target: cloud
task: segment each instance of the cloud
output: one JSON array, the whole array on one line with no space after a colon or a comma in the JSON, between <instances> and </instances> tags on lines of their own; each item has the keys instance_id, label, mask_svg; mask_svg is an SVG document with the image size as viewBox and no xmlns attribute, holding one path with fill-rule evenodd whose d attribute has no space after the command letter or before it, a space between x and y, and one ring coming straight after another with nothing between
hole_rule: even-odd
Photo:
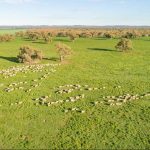
<instances>
[{"instance_id":1,"label":"cloud","mask_svg":"<svg viewBox=\"0 0 150 150\"><path fill-rule=\"evenodd\" d=\"M0 0L0 3L15 4L17 4L26 3L33 2L33 0Z\"/></svg>"}]
</instances>

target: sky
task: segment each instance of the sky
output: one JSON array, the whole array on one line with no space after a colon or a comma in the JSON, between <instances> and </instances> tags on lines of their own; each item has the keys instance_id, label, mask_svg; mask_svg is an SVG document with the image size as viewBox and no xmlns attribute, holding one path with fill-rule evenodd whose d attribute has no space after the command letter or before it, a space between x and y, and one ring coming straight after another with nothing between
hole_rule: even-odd
<instances>
[{"instance_id":1,"label":"sky","mask_svg":"<svg viewBox=\"0 0 150 150\"><path fill-rule=\"evenodd\" d=\"M96 25L100 26L107 25L150 25L150 0L0 0L0 25Z\"/></svg>"}]
</instances>

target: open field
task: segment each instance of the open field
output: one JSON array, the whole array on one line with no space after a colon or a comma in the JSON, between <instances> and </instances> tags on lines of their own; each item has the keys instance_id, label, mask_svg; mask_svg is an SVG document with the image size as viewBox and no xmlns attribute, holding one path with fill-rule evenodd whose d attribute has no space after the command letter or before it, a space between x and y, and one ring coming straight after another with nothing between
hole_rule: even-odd
<instances>
[{"instance_id":1,"label":"open field","mask_svg":"<svg viewBox=\"0 0 150 150\"><path fill-rule=\"evenodd\" d=\"M41 149L52 148L75 149L79 148L86 149L150 149L150 104L149 102L150 96L140 96L150 92L150 37L144 37L136 39L132 39L134 50L127 52L119 52L114 47L119 39L93 38L79 38L71 43L67 37L56 37L51 44L47 44L40 40L34 41L17 37L14 41L8 42L0 43L0 71L15 66L23 67L24 65L17 62L16 56L18 55L20 46L25 45L30 45L41 50L44 54L45 59L42 60L41 64L59 64L58 55L55 50L55 44L60 41L70 46L73 50L73 55L68 58L65 62L59 66L45 66L38 70L36 66L23 72L18 71L15 76L6 78L0 73L0 148L5 149L34 149L38 148ZM44 96L48 96L52 102L63 100L67 100L69 96L73 97L80 95L84 97L75 102L70 102L58 103L50 106L38 105L34 99ZM138 99L119 104L111 107L107 101L112 96L121 96L125 94L139 95ZM73 91L69 93L56 93L59 86L66 86L59 89L67 89L71 87L66 85L76 85ZM11 92L6 92L6 88L11 84L16 89ZM0 34L5 32L0 30Z\"/></svg>"},{"instance_id":2,"label":"open field","mask_svg":"<svg viewBox=\"0 0 150 150\"><path fill-rule=\"evenodd\" d=\"M24 29L0 29L0 35L5 34L14 34L16 32L20 31L24 31Z\"/></svg>"}]
</instances>

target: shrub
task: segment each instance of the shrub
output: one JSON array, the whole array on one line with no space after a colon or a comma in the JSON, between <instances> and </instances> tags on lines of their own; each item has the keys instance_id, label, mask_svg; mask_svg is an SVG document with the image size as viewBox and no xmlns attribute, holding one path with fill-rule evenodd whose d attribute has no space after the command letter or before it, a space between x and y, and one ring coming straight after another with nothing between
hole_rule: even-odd
<instances>
[{"instance_id":1,"label":"shrub","mask_svg":"<svg viewBox=\"0 0 150 150\"><path fill-rule=\"evenodd\" d=\"M58 32L56 36L59 37L66 37L67 35L67 33L65 32Z\"/></svg>"},{"instance_id":2,"label":"shrub","mask_svg":"<svg viewBox=\"0 0 150 150\"><path fill-rule=\"evenodd\" d=\"M136 33L132 32L127 32L124 36L123 34L123 38L131 39L136 38Z\"/></svg>"},{"instance_id":3,"label":"shrub","mask_svg":"<svg viewBox=\"0 0 150 150\"><path fill-rule=\"evenodd\" d=\"M35 52L35 58L39 60L42 60L43 59L43 55L41 51L37 50Z\"/></svg>"},{"instance_id":4,"label":"shrub","mask_svg":"<svg viewBox=\"0 0 150 150\"><path fill-rule=\"evenodd\" d=\"M18 37L24 37L25 36L25 32L21 31L17 32L14 34Z\"/></svg>"},{"instance_id":5,"label":"shrub","mask_svg":"<svg viewBox=\"0 0 150 150\"><path fill-rule=\"evenodd\" d=\"M9 42L15 39L15 37L13 35L9 34L3 34L5 35L1 35L0 38L0 42Z\"/></svg>"},{"instance_id":6,"label":"shrub","mask_svg":"<svg viewBox=\"0 0 150 150\"><path fill-rule=\"evenodd\" d=\"M56 37L57 36L57 32L53 31L49 32L48 31L48 35L51 37Z\"/></svg>"},{"instance_id":7,"label":"shrub","mask_svg":"<svg viewBox=\"0 0 150 150\"><path fill-rule=\"evenodd\" d=\"M104 33L102 32L98 32L97 35L97 37L104 37Z\"/></svg>"},{"instance_id":8,"label":"shrub","mask_svg":"<svg viewBox=\"0 0 150 150\"><path fill-rule=\"evenodd\" d=\"M18 56L18 59L20 63L29 63L30 64L40 62L38 61L42 60L43 56L41 51L35 49L29 46L23 46L20 48L20 52Z\"/></svg>"},{"instance_id":9,"label":"shrub","mask_svg":"<svg viewBox=\"0 0 150 150\"><path fill-rule=\"evenodd\" d=\"M51 43L52 41L52 37L49 36L51 35L45 34L44 33L43 38L46 43Z\"/></svg>"},{"instance_id":10,"label":"shrub","mask_svg":"<svg viewBox=\"0 0 150 150\"><path fill-rule=\"evenodd\" d=\"M92 31L90 32L91 36L92 37L97 37L98 33L94 31Z\"/></svg>"},{"instance_id":11,"label":"shrub","mask_svg":"<svg viewBox=\"0 0 150 150\"><path fill-rule=\"evenodd\" d=\"M71 41L74 42L75 40L78 36L76 33L72 32L66 34L68 35L68 36Z\"/></svg>"},{"instance_id":12,"label":"shrub","mask_svg":"<svg viewBox=\"0 0 150 150\"><path fill-rule=\"evenodd\" d=\"M112 38L113 36L109 33L104 33L104 38Z\"/></svg>"},{"instance_id":13,"label":"shrub","mask_svg":"<svg viewBox=\"0 0 150 150\"><path fill-rule=\"evenodd\" d=\"M115 47L117 49L123 51L132 50L133 49L131 40L124 38L122 38Z\"/></svg>"},{"instance_id":14,"label":"shrub","mask_svg":"<svg viewBox=\"0 0 150 150\"><path fill-rule=\"evenodd\" d=\"M57 43L56 46L57 51L59 55L60 60L61 62L68 56L72 53L71 50L72 49L68 46L62 43Z\"/></svg>"},{"instance_id":15,"label":"shrub","mask_svg":"<svg viewBox=\"0 0 150 150\"><path fill-rule=\"evenodd\" d=\"M88 32L81 32L79 36L79 37L86 38L91 38L93 36Z\"/></svg>"},{"instance_id":16,"label":"shrub","mask_svg":"<svg viewBox=\"0 0 150 150\"><path fill-rule=\"evenodd\" d=\"M38 40L40 38L40 34L36 32L32 31L34 32L28 31L26 33L27 38L34 41Z\"/></svg>"}]
</instances>

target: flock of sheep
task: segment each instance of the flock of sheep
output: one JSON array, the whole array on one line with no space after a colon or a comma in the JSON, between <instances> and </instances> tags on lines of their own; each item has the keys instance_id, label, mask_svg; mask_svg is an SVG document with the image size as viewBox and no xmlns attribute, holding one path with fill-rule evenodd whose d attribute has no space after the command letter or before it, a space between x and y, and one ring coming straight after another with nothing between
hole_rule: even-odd
<instances>
[{"instance_id":1,"label":"flock of sheep","mask_svg":"<svg viewBox=\"0 0 150 150\"><path fill-rule=\"evenodd\" d=\"M10 83L4 90L4 92L12 92L16 90L24 90L24 92L30 92L37 87L38 87L42 84L41 80L46 80L50 75L56 71L56 66L57 68L60 64L38 64L34 65L27 65L12 67L8 69L0 71L0 76L1 74L4 79L15 76L19 73L25 73L23 74L32 73L38 73L40 72L44 74L40 77L32 80L31 82L25 81ZM90 87L89 85L71 84L66 84L68 85L59 86L55 88L54 89L54 93L59 95L68 94L75 92L83 92L80 94L75 96L67 97L66 99L62 100L52 100L51 96L42 96L38 98L33 99L35 106L49 106L47 107L61 105L65 103L74 103L81 100L85 100L87 98L85 92L86 94L86 91L92 92L97 91L104 90L107 88L105 87ZM134 95L130 94L126 94L118 96L105 96L96 101L90 102L95 106L99 104L103 104L111 106L120 106L128 102L130 102L136 100L142 99L146 97L150 96L150 93L146 93L144 94L136 94ZM85 113L86 111L76 107L72 107L74 108L65 109L64 112L66 113L74 111L75 112ZM11 103L11 107L13 105L20 105L24 102L20 101L15 103ZM4 84L0 82L0 87L4 86ZM122 88L121 86L117 86L117 88Z\"/></svg>"}]
</instances>

